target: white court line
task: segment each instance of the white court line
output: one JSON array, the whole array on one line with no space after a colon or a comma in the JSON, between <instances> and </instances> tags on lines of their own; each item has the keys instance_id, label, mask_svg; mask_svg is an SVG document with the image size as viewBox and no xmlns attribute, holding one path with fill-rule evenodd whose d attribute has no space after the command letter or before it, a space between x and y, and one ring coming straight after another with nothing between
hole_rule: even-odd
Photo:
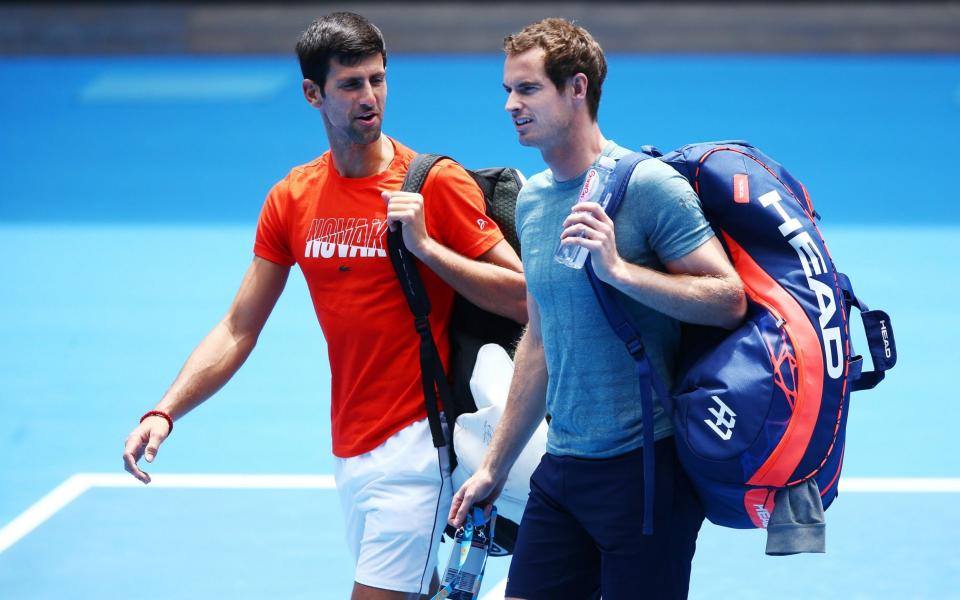
<instances>
[{"instance_id":1,"label":"white court line","mask_svg":"<svg viewBox=\"0 0 960 600\"><path fill-rule=\"evenodd\" d=\"M330 475L165 474L154 475L151 485L145 486L126 473L79 473L70 477L14 519L0 530L0 553L5 551L77 498L91 488L161 488L229 489L334 489L334 478ZM844 478L840 483L840 491L848 493L960 493L960 478ZM489 593L483 600L493 600Z\"/></svg>"},{"instance_id":2,"label":"white court line","mask_svg":"<svg viewBox=\"0 0 960 600\"><path fill-rule=\"evenodd\" d=\"M0 530L0 554L48 519L54 514L85 492L89 487L89 483L81 473L72 476L35 503Z\"/></svg>"},{"instance_id":3,"label":"white court line","mask_svg":"<svg viewBox=\"0 0 960 600\"><path fill-rule=\"evenodd\" d=\"M155 488L232 489L335 489L335 484L333 475L292 475L270 474L161 474L153 475L150 485L145 485L126 473L103 473L99 474L89 473L76 475L89 482L89 487L118 488Z\"/></svg>"},{"instance_id":4,"label":"white court line","mask_svg":"<svg viewBox=\"0 0 960 600\"><path fill-rule=\"evenodd\" d=\"M845 478L840 481L840 492L854 493L960 493L960 478Z\"/></svg>"},{"instance_id":5,"label":"white court line","mask_svg":"<svg viewBox=\"0 0 960 600\"><path fill-rule=\"evenodd\" d=\"M152 476L152 482L147 486L125 473L79 473L70 477L14 519L0 530L0 554L6 550L77 498L91 488L196 488L219 489L332 489L336 486L332 475L240 475L218 474L159 474Z\"/></svg>"}]
</instances>

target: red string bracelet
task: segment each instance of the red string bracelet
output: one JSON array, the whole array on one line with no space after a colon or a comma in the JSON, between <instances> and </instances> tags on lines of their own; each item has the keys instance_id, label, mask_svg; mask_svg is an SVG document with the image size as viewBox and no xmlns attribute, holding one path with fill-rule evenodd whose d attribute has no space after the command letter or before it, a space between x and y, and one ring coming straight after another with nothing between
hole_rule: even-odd
<instances>
[{"instance_id":1,"label":"red string bracelet","mask_svg":"<svg viewBox=\"0 0 960 600\"><path fill-rule=\"evenodd\" d=\"M152 416L157 416L161 417L167 421L169 428L168 435L172 434L173 426L173 420L171 416L167 413L163 411L159 410L150 410L143 415L140 419L140 424L146 419Z\"/></svg>"}]
</instances>

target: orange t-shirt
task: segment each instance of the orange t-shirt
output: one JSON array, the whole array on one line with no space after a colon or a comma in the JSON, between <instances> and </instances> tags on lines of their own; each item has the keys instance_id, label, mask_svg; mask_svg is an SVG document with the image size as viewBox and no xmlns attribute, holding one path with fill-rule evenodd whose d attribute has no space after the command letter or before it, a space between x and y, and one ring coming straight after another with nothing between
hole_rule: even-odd
<instances>
[{"instance_id":1,"label":"orange t-shirt","mask_svg":"<svg viewBox=\"0 0 960 600\"><path fill-rule=\"evenodd\" d=\"M254 249L256 256L286 266L299 265L305 277L328 348L332 379L331 407L333 451L336 456L349 457L369 452L405 426L426 416L419 363L419 341L409 308L386 251L386 206L380 192L400 189L414 152L393 140L396 155L387 170L365 178L344 178L336 171L329 151L308 164L295 168L269 192L260 216ZM456 163L443 161L430 171L423 188L427 233L439 243L469 258L477 258L504 238L495 224L485 215L483 194L469 175ZM454 292L451 287L421 263L420 272L431 303L430 324L445 367L449 356L448 328Z\"/></svg>"}]
</instances>

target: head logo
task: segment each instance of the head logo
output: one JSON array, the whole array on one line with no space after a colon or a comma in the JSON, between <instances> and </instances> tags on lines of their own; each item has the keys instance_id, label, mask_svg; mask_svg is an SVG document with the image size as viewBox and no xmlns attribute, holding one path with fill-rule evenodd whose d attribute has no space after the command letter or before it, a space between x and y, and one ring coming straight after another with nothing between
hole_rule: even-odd
<instances>
[{"instance_id":1,"label":"head logo","mask_svg":"<svg viewBox=\"0 0 960 600\"><path fill-rule=\"evenodd\" d=\"M768 527L770 517L770 513L767 509L764 504L755 504L754 507L755 512L762 525L763 529Z\"/></svg>"},{"instance_id":2,"label":"head logo","mask_svg":"<svg viewBox=\"0 0 960 600\"><path fill-rule=\"evenodd\" d=\"M781 204L783 199L775 189L757 198L763 207L771 207L779 216L782 221L778 228L780 233L795 250L805 273L808 287L813 294L820 312L819 323L822 338L826 372L831 379L838 379L843 373L843 355L841 331L839 325L828 326L837 311L834 290L827 284L815 277L820 276L829 276L830 272L818 245L804 227L799 219L790 215Z\"/></svg>"},{"instance_id":3,"label":"head logo","mask_svg":"<svg viewBox=\"0 0 960 600\"><path fill-rule=\"evenodd\" d=\"M888 330L884 320L880 320L881 333L884 349L885 358L890 359L892 356L892 352L890 343L889 338Z\"/></svg>"}]
</instances>

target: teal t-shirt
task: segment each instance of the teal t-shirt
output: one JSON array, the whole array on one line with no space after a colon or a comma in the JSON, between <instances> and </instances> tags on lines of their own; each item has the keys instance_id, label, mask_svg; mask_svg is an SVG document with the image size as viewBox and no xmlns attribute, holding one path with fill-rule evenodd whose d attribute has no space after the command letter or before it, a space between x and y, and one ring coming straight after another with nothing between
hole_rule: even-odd
<instances>
[{"instance_id":1,"label":"teal t-shirt","mask_svg":"<svg viewBox=\"0 0 960 600\"><path fill-rule=\"evenodd\" d=\"M548 375L547 412L550 418L547 449L551 454L598 458L617 456L641 446L643 422L638 381L633 360L618 337L610 329L590 285L585 270L575 270L559 264L552 258L559 242L563 222L575 204L586 173L568 181L556 181L549 169L528 179L517 200L517 225L527 286L539 308ZM715 235L704 218L699 200L686 179L660 160L646 160L636 167L614 222L619 254L629 262L664 271L664 263L687 255ZM672 384L679 342L679 322L618 293L641 331L648 356L668 387ZM655 403L654 430L656 440L672 434L672 426L658 399ZM601 154L617 159L630 152L610 140Z\"/></svg>"}]
</instances>

